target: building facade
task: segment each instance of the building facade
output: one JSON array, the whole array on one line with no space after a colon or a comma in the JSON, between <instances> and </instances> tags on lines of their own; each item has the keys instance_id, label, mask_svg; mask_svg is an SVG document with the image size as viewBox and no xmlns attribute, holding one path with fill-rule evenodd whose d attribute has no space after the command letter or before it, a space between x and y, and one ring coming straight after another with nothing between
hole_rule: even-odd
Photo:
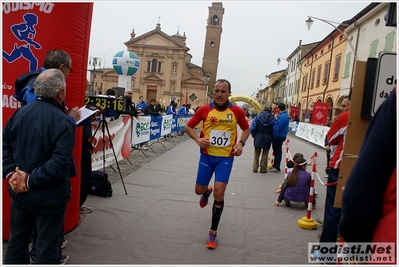
<instances>
[{"instance_id":1,"label":"building facade","mask_svg":"<svg viewBox=\"0 0 399 267\"><path fill-rule=\"evenodd\" d=\"M208 23L206 33L204 53L202 66L195 65L191 61L192 57L186 44L186 34L180 35L179 31L173 35L168 35L161 30L161 23L156 24L155 29L137 37L133 29L130 35L130 39L125 43L127 50L135 53L140 58L140 66L136 74L132 76L131 87L133 91L133 102L137 102L141 95L147 103L152 99L156 99L162 106L167 107L173 99L179 106L190 103L193 108L204 105L210 101L212 97L210 93L216 78L224 9L221 3L213 3L209 10ZM100 94L105 92L109 88L118 89L118 75L112 68L92 70L88 87L87 94Z\"/></svg>"}]
</instances>

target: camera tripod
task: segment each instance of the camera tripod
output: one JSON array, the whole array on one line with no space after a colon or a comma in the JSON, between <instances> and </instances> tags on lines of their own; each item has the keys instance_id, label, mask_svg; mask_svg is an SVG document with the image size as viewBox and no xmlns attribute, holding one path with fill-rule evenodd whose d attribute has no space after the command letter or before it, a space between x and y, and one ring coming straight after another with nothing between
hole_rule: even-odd
<instances>
[{"instance_id":1,"label":"camera tripod","mask_svg":"<svg viewBox=\"0 0 399 267\"><path fill-rule=\"evenodd\" d=\"M102 143L103 163L103 172L105 172L105 165L106 161L105 152L105 142L106 144L105 135L105 129L107 132L108 139L113 152L113 153L115 161L116 162L119 173L124 189L126 195L128 194L125 185L121 172L119 165L119 163L116 155L111 137L106 119L103 115L104 114L100 114L101 118L97 127L95 131L92 136L91 141L92 141L96 134L99 128L101 127L103 135L102 138L103 145Z\"/></svg>"}]
</instances>

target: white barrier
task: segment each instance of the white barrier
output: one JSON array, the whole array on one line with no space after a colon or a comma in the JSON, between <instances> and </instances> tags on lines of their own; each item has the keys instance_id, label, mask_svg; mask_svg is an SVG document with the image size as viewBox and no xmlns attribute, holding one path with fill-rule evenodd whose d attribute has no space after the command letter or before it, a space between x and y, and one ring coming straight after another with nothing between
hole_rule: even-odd
<instances>
[{"instance_id":1,"label":"white barrier","mask_svg":"<svg viewBox=\"0 0 399 267\"><path fill-rule=\"evenodd\" d=\"M330 127L311 124L309 123L299 122L298 127L297 125L295 136L320 146L324 147L325 142L325 138Z\"/></svg>"}]
</instances>

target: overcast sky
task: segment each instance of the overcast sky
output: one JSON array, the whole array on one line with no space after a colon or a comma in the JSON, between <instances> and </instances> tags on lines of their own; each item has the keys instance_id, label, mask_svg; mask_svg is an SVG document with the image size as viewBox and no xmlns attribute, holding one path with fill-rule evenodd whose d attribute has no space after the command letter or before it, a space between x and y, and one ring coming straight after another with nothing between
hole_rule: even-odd
<instances>
[{"instance_id":1,"label":"overcast sky","mask_svg":"<svg viewBox=\"0 0 399 267\"><path fill-rule=\"evenodd\" d=\"M220 52L217 78L224 78L230 81L232 85L232 95L241 94L250 95L258 89L261 83L268 84L264 75L287 68L287 63L283 60L278 67L277 62L278 57L286 58L297 48L300 39L305 44L320 41L335 29L324 22L315 20L309 32L305 22L307 16L311 16L340 23L351 18L357 14L371 2L359 1L330 1L326 2L320 1L221 1L225 10L223 20ZM182 36L185 32L187 38L186 43L190 50L189 53L193 56L192 63L201 66L204 48L208 11L208 7L212 6L212 1L100 1L94 3L90 44L89 56L102 58L106 67L112 67L112 59L117 52L126 50L124 43L130 39L130 34L133 28L137 37L155 29L156 24L160 21L162 31L171 36L179 31Z\"/></svg>"}]
</instances>

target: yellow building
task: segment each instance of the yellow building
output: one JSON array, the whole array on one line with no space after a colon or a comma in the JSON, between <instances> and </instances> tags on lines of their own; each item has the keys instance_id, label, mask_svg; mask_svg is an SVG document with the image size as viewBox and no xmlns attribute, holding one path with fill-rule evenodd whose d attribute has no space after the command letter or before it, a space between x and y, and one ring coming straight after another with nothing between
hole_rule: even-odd
<instances>
[{"instance_id":1,"label":"yellow building","mask_svg":"<svg viewBox=\"0 0 399 267\"><path fill-rule=\"evenodd\" d=\"M305 55L300 62L302 72L304 76L301 82L299 96L302 120L306 114L312 115L313 106L315 102L328 103L329 107L328 116L331 118L338 115L340 111L340 104L342 101L344 96L340 96L340 91L345 52L347 43L342 32L334 30L317 45Z\"/></svg>"}]
</instances>

